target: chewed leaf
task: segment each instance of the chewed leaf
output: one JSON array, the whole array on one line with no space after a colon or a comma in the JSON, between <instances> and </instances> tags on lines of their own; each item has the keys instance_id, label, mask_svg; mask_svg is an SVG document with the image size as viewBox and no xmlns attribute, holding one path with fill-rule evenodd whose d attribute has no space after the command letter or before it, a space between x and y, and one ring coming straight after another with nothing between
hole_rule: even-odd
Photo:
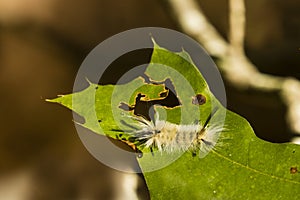
<instances>
[{"instance_id":1,"label":"chewed leaf","mask_svg":"<svg viewBox=\"0 0 300 200\"><path fill-rule=\"evenodd\" d=\"M300 199L300 146L292 144L275 144L264 141L256 137L250 125L245 119L223 107L210 91L208 85L186 51L175 53L167 50L154 43L154 49L150 63L145 73L153 83L146 83L141 77L123 85L102 85L90 84L88 88L80 92L62 96L48 101L59 103L84 117L85 122L81 125L95 132L116 139L120 131L124 130L128 144L133 143L143 152L143 156L138 161L143 172L152 199ZM171 81L178 103L169 107L167 99L170 93L170 88L166 88L164 82ZM155 109L157 118L148 117L149 109Z\"/></svg>"},{"instance_id":2,"label":"chewed leaf","mask_svg":"<svg viewBox=\"0 0 300 200\"><path fill-rule=\"evenodd\" d=\"M267 199L280 197L283 199L298 199L300 195L300 173L290 173L291 167L300 166L300 149L298 145L290 144L275 144L264 141L256 137L251 127L247 121L241 117L223 108L210 91L204 79L192 62L189 62L190 57L186 56L186 52L181 53L183 56L178 56L180 53L173 53L156 45L152 56L151 63L146 72L153 81L160 81L169 78L173 83L179 99L182 103L180 111L182 112L193 104L200 107L201 118L203 123L211 111L211 107L216 107L220 110L224 110L225 112L216 113L212 118L210 122L212 126L217 125L226 117L222 131L214 148L201 159L191 156L191 152L188 151L171 164L156 171L146 172L145 176L150 192L152 199L187 199ZM141 167L146 170L157 167L164 160L160 158L165 155L159 155L151 156L147 154L139 160ZM171 68L172 68L188 81L196 94L192 101L186 97L190 96L186 90L181 88L183 82ZM176 109L167 109L167 119L173 118L173 123L179 120L177 117L182 115L177 107ZM154 72L160 68L160 73Z\"/></svg>"},{"instance_id":3,"label":"chewed leaf","mask_svg":"<svg viewBox=\"0 0 300 200\"><path fill-rule=\"evenodd\" d=\"M84 118L85 122L81 125L99 134L106 135L115 138L119 132L115 131L120 129L120 119L125 118L123 113L129 112L132 107L134 109L136 99L139 95L143 95L143 99L149 101L163 99L159 94L166 92L165 86L161 84L157 85L151 84L146 84L142 78L137 78L129 83L122 85L115 86L113 85L99 85L90 83L89 87L82 91L75 93L61 96L55 99L49 100L48 101L62 104L64 106L72 110Z\"/></svg>"}]
</instances>

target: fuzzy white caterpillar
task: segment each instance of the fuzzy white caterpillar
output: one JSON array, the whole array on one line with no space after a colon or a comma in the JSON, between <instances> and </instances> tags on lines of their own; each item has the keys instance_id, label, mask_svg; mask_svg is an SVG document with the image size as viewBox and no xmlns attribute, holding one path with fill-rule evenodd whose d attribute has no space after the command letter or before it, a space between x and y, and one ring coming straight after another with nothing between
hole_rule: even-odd
<instances>
[{"instance_id":1,"label":"fuzzy white caterpillar","mask_svg":"<svg viewBox=\"0 0 300 200\"><path fill-rule=\"evenodd\" d=\"M217 125L209 125L208 122L211 116L210 116L204 126L198 123L189 125L181 125L175 124L165 121L159 120L158 116L154 122L146 120L142 117L131 117L135 120L138 121L140 126L135 130L131 133L136 142L137 140L141 146L142 145L151 149L156 148L160 151L164 151L170 153L176 151L185 151L190 150L195 156L199 150L199 157L204 157L209 151L213 149L216 144L221 132L223 131L223 126Z\"/></svg>"}]
</instances>

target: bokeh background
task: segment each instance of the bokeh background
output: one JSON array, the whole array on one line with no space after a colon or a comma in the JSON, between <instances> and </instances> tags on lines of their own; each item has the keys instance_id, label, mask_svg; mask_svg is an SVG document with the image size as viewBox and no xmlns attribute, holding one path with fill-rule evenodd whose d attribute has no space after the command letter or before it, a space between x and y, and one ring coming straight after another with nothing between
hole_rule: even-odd
<instances>
[{"instance_id":1,"label":"bokeh background","mask_svg":"<svg viewBox=\"0 0 300 200\"><path fill-rule=\"evenodd\" d=\"M98 0L0 0L0 90L1 94L0 115L1 130L0 139L0 199L26 200L31 199L127 199L128 192L122 181L127 174L106 167L91 156L82 144L77 134L72 121L72 112L60 106L44 102L45 98L52 98L59 94L71 93L76 73L86 55L99 43L109 37L122 31L138 27L153 26L169 28L180 31L168 12L162 1L144 0L114 0L110 1ZM300 2L292 0L281 1L265 0L246 0L247 17L246 32L246 53L253 63L263 72L283 76L292 76L300 79ZM227 87L228 107L248 119L259 137L274 142L285 142L290 140L293 133L288 128L285 119L285 106L280 102L273 104L269 104L263 101L257 101L251 94L241 95L239 91ZM206 15L224 37L227 37L228 27L228 2L224 0L199 0ZM140 198L149 199L142 177L138 176L139 185L138 191ZM148 55L139 54L133 59L142 60L149 59ZM130 56L125 65L135 63ZM125 67L120 64L119 68Z\"/></svg>"}]
</instances>

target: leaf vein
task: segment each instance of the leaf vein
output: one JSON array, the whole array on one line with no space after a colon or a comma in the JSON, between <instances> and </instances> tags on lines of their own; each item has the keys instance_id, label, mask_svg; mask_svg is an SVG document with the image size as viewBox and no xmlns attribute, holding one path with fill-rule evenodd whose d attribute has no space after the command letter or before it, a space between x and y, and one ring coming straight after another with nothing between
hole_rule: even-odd
<instances>
[{"instance_id":1,"label":"leaf vein","mask_svg":"<svg viewBox=\"0 0 300 200\"><path fill-rule=\"evenodd\" d=\"M243 168L245 168L249 170L259 174L262 175L270 177L274 179L281 180L279 181L284 181L296 184L299 184L300 186L300 182L284 178L272 175L269 174L258 170L253 168L250 168L247 164L247 166L233 160L228 158L214 150L212 150L212 152L221 158L226 160L230 162Z\"/></svg>"}]
</instances>

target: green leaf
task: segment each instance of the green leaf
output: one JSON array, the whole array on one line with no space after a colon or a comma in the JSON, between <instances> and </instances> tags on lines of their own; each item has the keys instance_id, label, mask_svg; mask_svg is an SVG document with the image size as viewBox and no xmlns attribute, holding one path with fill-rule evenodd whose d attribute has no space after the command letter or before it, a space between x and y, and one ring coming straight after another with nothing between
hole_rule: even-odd
<instances>
[{"instance_id":1,"label":"green leaf","mask_svg":"<svg viewBox=\"0 0 300 200\"><path fill-rule=\"evenodd\" d=\"M46 100L49 102L58 103L72 110L84 118L85 122L80 125L93 131L99 134L106 135L112 138L116 139L119 132L113 130L120 130L120 119L126 120L126 116L123 116L124 110L119 108L122 103L126 103L130 106L135 104L135 99L138 94L146 94L142 99L146 100L161 99L160 94L166 92L164 85L146 84L142 78L137 78L129 83L122 85L115 86L113 85L108 85L102 86L89 82L89 87L80 92L66 95L61 95L57 98L50 100Z\"/></svg>"},{"instance_id":2,"label":"green leaf","mask_svg":"<svg viewBox=\"0 0 300 200\"><path fill-rule=\"evenodd\" d=\"M220 135L216 145L203 159L192 155L192 151L180 152L158 152L150 153L148 148L141 149L144 154L138 161L143 172L152 199L300 199L300 173L296 170L300 169L300 146L293 144L275 144L264 141L256 137L250 125L245 119L223 107L210 91L203 77L186 52L177 53L171 52L154 44L154 49L150 64L147 68L146 74L152 81L160 84L148 84L141 78L136 79L125 85L98 85L90 83L89 87L83 91L76 93L62 96L50 101L62 104L85 118L83 126L97 133L106 135L113 138L117 138L118 130L122 129L122 121L127 112L133 115L138 94L146 95L142 99L145 103L164 98L161 94L166 93L163 81L170 80L175 90L180 105L173 108L168 108L161 106L155 106L160 119L164 119L170 122L182 125L187 124L193 124L195 120L199 120L203 124L210 115L213 110L217 110L208 124L224 123L224 128ZM196 94L201 94L206 98L206 102L202 106L191 103ZM134 110L130 112L119 108L122 103Z\"/></svg>"}]
</instances>

